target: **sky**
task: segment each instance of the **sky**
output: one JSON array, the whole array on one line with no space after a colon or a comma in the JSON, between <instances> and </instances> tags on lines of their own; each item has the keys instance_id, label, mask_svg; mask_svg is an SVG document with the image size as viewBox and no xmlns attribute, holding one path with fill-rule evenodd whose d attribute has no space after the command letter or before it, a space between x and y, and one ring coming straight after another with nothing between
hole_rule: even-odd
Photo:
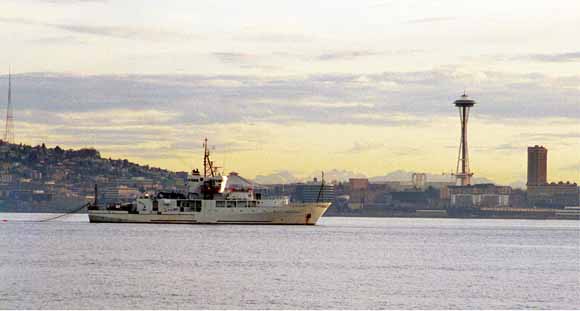
<instances>
[{"instance_id":1,"label":"sky","mask_svg":"<svg viewBox=\"0 0 580 311\"><path fill-rule=\"evenodd\" d=\"M580 41L576 40L580 22L580 1L425 1L413 0L319 1L225 1L3 0L0 4L0 72L0 90L7 90L7 71L13 71L13 100L16 140L29 144L45 143L68 148L95 147L106 157L121 158L174 170L189 170L202 164L201 143L205 136L211 141L216 162L247 177L292 174L305 177L322 170L344 169L347 175L381 176L398 169L436 174L450 173L455 169L460 134L458 113L452 103L465 91L478 102L471 112L469 128L470 163L475 175L506 184L526 180L526 146L541 144L548 148L549 180L580 180ZM3 120L6 95L0 98Z\"/></svg>"}]
</instances>

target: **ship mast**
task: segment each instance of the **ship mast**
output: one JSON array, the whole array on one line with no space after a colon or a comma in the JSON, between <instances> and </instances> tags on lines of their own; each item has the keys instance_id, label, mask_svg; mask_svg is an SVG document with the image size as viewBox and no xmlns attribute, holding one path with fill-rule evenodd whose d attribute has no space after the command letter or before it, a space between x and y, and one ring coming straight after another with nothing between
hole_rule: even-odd
<instances>
[{"instance_id":1,"label":"ship mast","mask_svg":"<svg viewBox=\"0 0 580 311\"><path fill-rule=\"evenodd\" d=\"M317 199L316 203L317 202L321 202L321 196L323 201L324 199L324 188L325 184L324 175L324 171L322 171L321 183L321 187L320 187Z\"/></svg>"},{"instance_id":2,"label":"ship mast","mask_svg":"<svg viewBox=\"0 0 580 311\"><path fill-rule=\"evenodd\" d=\"M205 138L203 146L204 146L204 177L214 176L218 173L217 168L218 170L218 167L213 165L215 164L210 159L210 152L208 146L208 140L209 139Z\"/></svg>"}]
</instances>

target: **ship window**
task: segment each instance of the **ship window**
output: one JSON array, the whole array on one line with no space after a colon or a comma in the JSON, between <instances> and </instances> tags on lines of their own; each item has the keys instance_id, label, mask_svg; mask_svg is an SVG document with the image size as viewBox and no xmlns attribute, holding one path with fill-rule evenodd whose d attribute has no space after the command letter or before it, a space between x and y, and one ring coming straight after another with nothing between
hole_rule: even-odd
<instances>
[{"instance_id":1,"label":"ship window","mask_svg":"<svg viewBox=\"0 0 580 311\"><path fill-rule=\"evenodd\" d=\"M249 207L256 207L256 201L249 201L248 204Z\"/></svg>"},{"instance_id":2,"label":"ship window","mask_svg":"<svg viewBox=\"0 0 580 311\"><path fill-rule=\"evenodd\" d=\"M177 207L182 207L182 201L178 200L177 203Z\"/></svg>"},{"instance_id":3,"label":"ship window","mask_svg":"<svg viewBox=\"0 0 580 311\"><path fill-rule=\"evenodd\" d=\"M198 200L194 201L195 205L194 203L196 209L199 208L200 210L202 203L200 200Z\"/></svg>"},{"instance_id":4,"label":"ship window","mask_svg":"<svg viewBox=\"0 0 580 311\"><path fill-rule=\"evenodd\" d=\"M236 207L236 202L234 201L227 201L227 207L230 208Z\"/></svg>"},{"instance_id":5,"label":"ship window","mask_svg":"<svg viewBox=\"0 0 580 311\"><path fill-rule=\"evenodd\" d=\"M238 201L237 203L237 207L245 207L243 208L247 207L247 201Z\"/></svg>"},{"instance_id":6,"label":"ship window","mask_svg":"<svg viewBox=\"0 0 580 311\"><path fill-rule=\"evenodd\" d=\"M195 212L201 212L201 206L195 208Z\"/></svg>"},{"instance_id":7,"label":"ship window","mask_svg":"<svg viewBox=\"0 0 580 311\"><path fill-rule=\"evenodd\" d=\"M225 207L225 201L216 201L216 207L221 208Z\"/></svg>"},{"instance_id":8,"label":"ship window","mask_svg":"<svg viewBox=\"0 0 580 311\"><path fill-rule=\"evenodd\" d=\"M187 201L183 201L182 204L184 207L188 207L192 208L196 206L196 202L198 201L189 200Z\"/></svg>"}]
</instances>

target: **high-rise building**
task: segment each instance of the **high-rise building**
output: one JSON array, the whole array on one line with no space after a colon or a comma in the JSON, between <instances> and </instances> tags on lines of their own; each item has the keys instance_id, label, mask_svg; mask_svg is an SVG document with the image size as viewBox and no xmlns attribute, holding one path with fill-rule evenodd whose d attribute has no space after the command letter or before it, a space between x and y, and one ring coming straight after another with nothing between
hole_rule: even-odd
<instances>
[{"instance_id":1,"label":"high-rise building","mask_svg":"<svg viewBox=\"0 0 580 311\"><path fill-rule=\"evenodd\" d=\"M536 145L532 147L528 147L528 159L527 182L527 186L536 186L543 185L547 184L547 149L542 146Z\"/></svg>"}]
</instances>

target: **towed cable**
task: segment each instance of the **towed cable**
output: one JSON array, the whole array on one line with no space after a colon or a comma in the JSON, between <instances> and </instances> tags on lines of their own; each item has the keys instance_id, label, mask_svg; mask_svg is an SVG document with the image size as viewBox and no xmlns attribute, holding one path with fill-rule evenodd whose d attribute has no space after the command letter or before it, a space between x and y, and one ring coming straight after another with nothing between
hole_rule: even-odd
<instances>
[{"instance_id":1,"label":"towed cable","mask_svg":"<svg viewBox=\"0 0 580 311\"><path fill-rule=\"evenodd\" d=\"M62 214L57 216L51 217L37 221L38 222L45 222L54 220L59 218L64 217L77 212L91 205L91 203L87 203L76 209Z\"/></svg>"}]
</instances>

